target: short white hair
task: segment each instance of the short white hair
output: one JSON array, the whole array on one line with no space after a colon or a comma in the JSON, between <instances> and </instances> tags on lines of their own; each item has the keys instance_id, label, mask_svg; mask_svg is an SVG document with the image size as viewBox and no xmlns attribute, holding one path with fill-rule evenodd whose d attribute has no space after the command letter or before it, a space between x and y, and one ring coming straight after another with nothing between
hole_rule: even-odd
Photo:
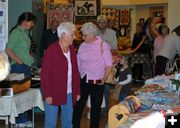
<instances>
[{"instance_id":1,"label":"short white hair","mask_svg":"<svg viewBox=\"0 0 180 128\"><path fill-rule=\"evenodd\" d=\"M82 33L89 34L90 33L95 35L96 37L97 33L97 26L91 22L88 22L83 24L81 29Z\"/></svg>"},{"instance_id":2,"label":"short white hair","mask_svg":"<svg viewBox=\"0 0 180 128\"><path fill-rule=\"evenodd\" d=\"M7 76L9 73L10 69L10 65L8 60L8 56L4 53L6 52L0 52L0 81L4 80Z\"/></svg>"},{"instance_id":3,"label":"short white hair","mask_svg":"<svg viewBox=\"0 0 180 128\"><path fill-rule=\"evenodd\" d=\"M71 31L76 31L76 28L74 24L70 22L63 22L58 26L57 31L58 36L61 40L62 33L66 33L66 34L70 32Z\"/></svg>"}]
</instances>

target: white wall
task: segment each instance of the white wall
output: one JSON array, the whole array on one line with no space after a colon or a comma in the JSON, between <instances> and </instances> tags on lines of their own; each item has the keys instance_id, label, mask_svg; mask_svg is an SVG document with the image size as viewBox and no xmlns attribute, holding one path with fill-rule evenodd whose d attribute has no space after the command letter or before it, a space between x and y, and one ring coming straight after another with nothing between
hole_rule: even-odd
<instances>
[{"instance_id":1,"label":"white wall","mask_svg":"<svg viewBox=\"0 0 180 128\"><path fill-rule=\"evenodd\" d=\"M137 5L136 8L136 24L139 20L139 18L143 18L147 19L150 15L150 8L153 7L163 6L164 8L164 16L166 19L167 22L168 12L168 4L157 4L155 5Z\"/></svg>"},{"instance_id":2,"label":"white wall","mask_svg":"<svg viewBox=\"0 0 180 128\"><path fill-rule=\"evenodd\" d=\"M165 10L164 15L167 19L168 11L168 4L156 4L154 5L103 5L103 7L111 8L120 9L134 9L131 12L131 24L132 22L131 26L132 24L131 29L131 37L132 39L134 32L135 34L136 23L140 22L139 21L139 18L144 18L146 20L150 15L150 7L152 7L163 6Z\"/></svg>"},{"instance_id":3,"label":"white wall","mask_svg":"<svg viewBox=\"0 0 180 128\"><path fill-rule=\"evenodd\" d=\"M180 5L179 7L180 3L180 0L168 0L168 25L170 28L170 30L173 30L176 26L180 25Z\"/></svg>"},{"instance_id":4,"label":"white wall","mask_svg":"<svg viewBox=\"0 0 180 128\"><path fill-rule=\"evenodd\" d=\"M140 4L138 5L142 4L140 5L144 4L142 5L149 4L155 4L168 3L168 0L130 0L130 3L136 5Z\"/></svg>"},{"instance_id":5,"label":"white wall","mask_svg":"<svg viewBox=\"0 0 180 128\"><path fill-rule=\"evenodd\" d=\"M101 0L103 5L116 5L114 6L119 5L130 5L130 0Z\"/></svg>"},{"instance_id":6,"label":"white wall","mask_svg":"<svg viewBox=\"0 0 180 128\"><path fill-rule=\"evenodd\" d=\"M8 20L9 18L8 23L8 30L10 31L16 24L19 16L24 12L32 12L32 0L9 0L8 3Z\"/></svg>"},{"instance_id":7,"label":"white wall","mask_svg":"<svg viewBox=\"0 0 180 128\"><path fill-rule=\"evenodd\" d=\"M155 4L166 3L169 1L167 0L101 0L104 6L105 5L139 5L142 4L140 5L144 4L142 5L149 4ZM60 1L62 0L58 0Z\"/></svg>"}]
</instances>

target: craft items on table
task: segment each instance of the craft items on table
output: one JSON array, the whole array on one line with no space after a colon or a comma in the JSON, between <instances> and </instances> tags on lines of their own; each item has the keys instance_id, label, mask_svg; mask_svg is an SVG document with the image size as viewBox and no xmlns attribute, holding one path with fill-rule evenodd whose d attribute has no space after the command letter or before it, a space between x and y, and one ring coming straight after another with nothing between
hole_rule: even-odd
<instances>
[{"instance_id":1,"label":"craft items on table","mask_svg":"<svg viewBox=\"0 0 180 128\"><path fill-rule=\"evenodd\" d=\"M152 91L152 89L151 87L149 92L148 89L150 88L146 88L147 90L142 92L142 91L140 92L139 90L139 94L137 91L138 95L138 99L139 97L142 101L142 105L143 104L141 108L141 111L149 109L156 110L160 110L162 109L167 110L172 108L172 107L180 105L180 102L179 97L176 93L172 92L168 92L163 90L164 89L160 89L160 91L156 90ZM154 87L153 88L154 90Z\"/></svg>"},{"instance_id":2,"label":"craft items on table","mask_svg":"<svg viewBox=\"0 0 180 128\"><path fill-rule=\"evenodd\" d=\"M176 106L180 106L180 100L179 96L177 92L177 84L175 84L172 82L172 78L174 80L175 76L174 75L168 76L163 75L161 76L157 76L153 78L146 80L146 85L144 85L141 89L136 92L137 95L138 93L138 97L142 100L142 105L143 103L141 110L151 109L152 110L162 110L160 109L166 110L170 109Z\"/></svg>"},{"instance_id":3,"label":"craft items on table","mask_svg":"<svg viewBox=\"0 0 180 128\"><path fill-rule=\"evenodd\" d=\"M4 89L7 90L11 90L9 89L7 88L12 88L13 92L13 94L15 94L26 91L27 90L31 87L31 77L25 77L24 74L23 74L11 73L13 74L9 74L6 80L0 82L0 88L3 88L4 91ZM10 95L11 93L11 91L7 91L9 92Z\"/></svg>"},{"instance_id":4,"label":"craft items on table","mask_svg":"<svg viewBox=\"0 0 180 128\"><path fill-rule=\"evenodd\" d=\"M38 107L43 111L44 111L44 107L42 98L41 94L40 89L30 89L26 91L15 95L11 97L0 97L0 117L8 117L8 121L12 124L15 124L16 122L16 120L15 120L18 115L19 114L31 109L32 109L32 122L34 127L34 107ZM34 128L33 126L32 128Z\"/></svg>"},{"instance_id":5,"label":"craft items on table","mask_svg":"<svg viewBox=\"0 0 180 128\"><path fill-rule=\"evenodd\" d=\"M116 128L126 121L127 120L130 113L132 113L137 112L141 105L141 102L139 98L135 96L128 96L126 99L118 104L113 106L109 111L108 116L109 116L108 121L108 126L111 128Z\"/></svg>"},{"instance_id":6,"label":"craft items on table","mask_svg":"<svg viewBox=\"0 0 180 128\"><path fill-rule=\"evenodd\" d=\"M0 97L12 97L13 95L13 89L11 88L0 88Z\"/></svg>"},{"instance_id":7,"label":"craft items on table","mask_svg":"<svg viewBox=\"0 0 180 128\"><path fill-rule=\"evenodd\" d=\"M151 113L153 112L151 111L145 111L143 112L133 113L129 115L129 116L126 122L117 127L118 128L129 128L138 120L143 118L147 116Z\"/></svg>"},{"instance_id":8,"label":"craft items on table","mask_svg":"<svg viewBox=\"0 0 180 128\"><path fill-rule=\"evenodd\" d=\"M166 91L171 92L176 92L178 95L180 92L177 90L180 90L179 85L180 87L180 82L179 75L180 77L179 73L175 73L175 75L170 75L166 76L166 75L157 76L153 78L149 79L145 81L145 85L154 84L158 84L165 88Z\"/></svg>"},{"instance_id":9,"label":"craft items on table","mask_svg":"<svg viewBox=\"0 0 180 128\"><path fill-rule=\"evenodd\" d=\"M175 80L176 76L175 75L167 76L163 75L161 76L157 76L157 77L146 80L145 84L142 88L137 91L136 92L137 96L140 100L142 105L141 106L137 113L129 113L128 117L123 123L119 124L120 125L116 128L134 128L136 127L132 127L135 123L140 122L139 119L142 120L143 120L151 116L152 114L150 113L165 111L167 114L170 110L171 111L174 113L179 113L180 111L180 98L179 96L173 88L174 84L171 79ZM152 125L150 125L150 128L153 128ZM148 123L145 125L149 126ZM140 127L137 128L141 128L141 125ZM153 123L152 120L151 123Z\"/></svg>"},{"instance_id":10,"label":"craft items on table","mask_svg":"<svg viewBox=\"0 0 180 128\"><path fill-rule=\"evenodd\" d=\"M12 73L8 75L6 79L10 81L17 80L19 81L25 79L25 75L22 73Z\"/></svg>"},{"instance_id":11,"label":"craft items on table","mask_svg":"<svg viewBox=\"0 0 180 128\"><path fill-rule=\"evenodd\" d=\"M157 84L148 84L150 85L146 85L142 87L142 88L135 92L137 94L145 93L158 92L162 92L166 89L162 86Z\"/></svg>"}]
</instances>

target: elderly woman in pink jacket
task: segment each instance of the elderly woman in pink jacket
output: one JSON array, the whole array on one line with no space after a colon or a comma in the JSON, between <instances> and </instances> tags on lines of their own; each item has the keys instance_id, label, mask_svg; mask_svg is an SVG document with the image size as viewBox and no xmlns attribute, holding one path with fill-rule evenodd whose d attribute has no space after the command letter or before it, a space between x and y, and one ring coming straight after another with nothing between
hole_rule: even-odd
<instances>
[{"instance_id":1,"label":"elderly woman in pink jacket","mask_svg":"<svg viewBox=\"0 0 180 128\"><path fill-rule=\"evenodd\" d=\"M80 46L77 56L79 72L80 72L81 81L80 88L81 92L80 99L76 104L74 109L73 122L73 128L80 128L80 123L82 116L83 110L87 100L89 94L90 95L91 101L90 125L90 128L98 128L99 126L100 117L101 111L101 106L103 98L104 84L110 73L112 65L112 57L110 49L110 46L98 36L97 35L97 26L90 22L87 23L83 24L81 29L83 36L84 41Z\"/></svg>"}]
</instances>

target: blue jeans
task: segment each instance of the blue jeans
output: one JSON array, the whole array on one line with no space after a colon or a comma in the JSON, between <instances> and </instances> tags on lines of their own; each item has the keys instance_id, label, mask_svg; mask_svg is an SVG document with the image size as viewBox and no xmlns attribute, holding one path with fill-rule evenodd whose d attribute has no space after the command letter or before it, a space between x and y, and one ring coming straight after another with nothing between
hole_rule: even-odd
<instances>
[{"instance_id":1,"label":"blue jeans","mask_svg":"<svg viewBox=\"0 0 180 128\"><path fill-rule=\"evenodd\" d=\"M11 73L24 73L25 76L31 76L31 70L30 66L24 64L20 64L14 63L16 64L11 65Z\"/></svg>"},{"instance_id":2,"label":"blue jeans","mask_svg":"<svg viewBox=\"0 0 180 128\"><path fill-rule=\"evenodd\" d=\"M118 101L120 102L124 100L127 96L124 94L119 94Z\"/></svg>"},{"instance_id":3,"label":"blue jeans","mask_svg":"<svg viewBox=\"0 0 180 128\"><path fill-rule=\"evenodd\" d=\"M31 76L31 70L29 66L24 64L18 64L14 63L16 64L11 65L11 73L24 73L25 76ZM24 123L28 121L28 111L27 111L23 113L18 115L18 117L16 119L16 123Z\"/></svg>"},{"instance_id":4,"label":"blue jeans","mask_svg":"<svg viewBox=\"0 0 180 128\"><path fill-rule=\"evenodd\" d=\"M63 105L60 106L61 108L61 128L72 128L72 118L73 110L72 97L72 93L69 93L67 96L67 104ZM45 101L45 128L56 128L58 114L58 110L59 106L55 106L53 105L47 104Z\"/></svg>"}]
</instances>

